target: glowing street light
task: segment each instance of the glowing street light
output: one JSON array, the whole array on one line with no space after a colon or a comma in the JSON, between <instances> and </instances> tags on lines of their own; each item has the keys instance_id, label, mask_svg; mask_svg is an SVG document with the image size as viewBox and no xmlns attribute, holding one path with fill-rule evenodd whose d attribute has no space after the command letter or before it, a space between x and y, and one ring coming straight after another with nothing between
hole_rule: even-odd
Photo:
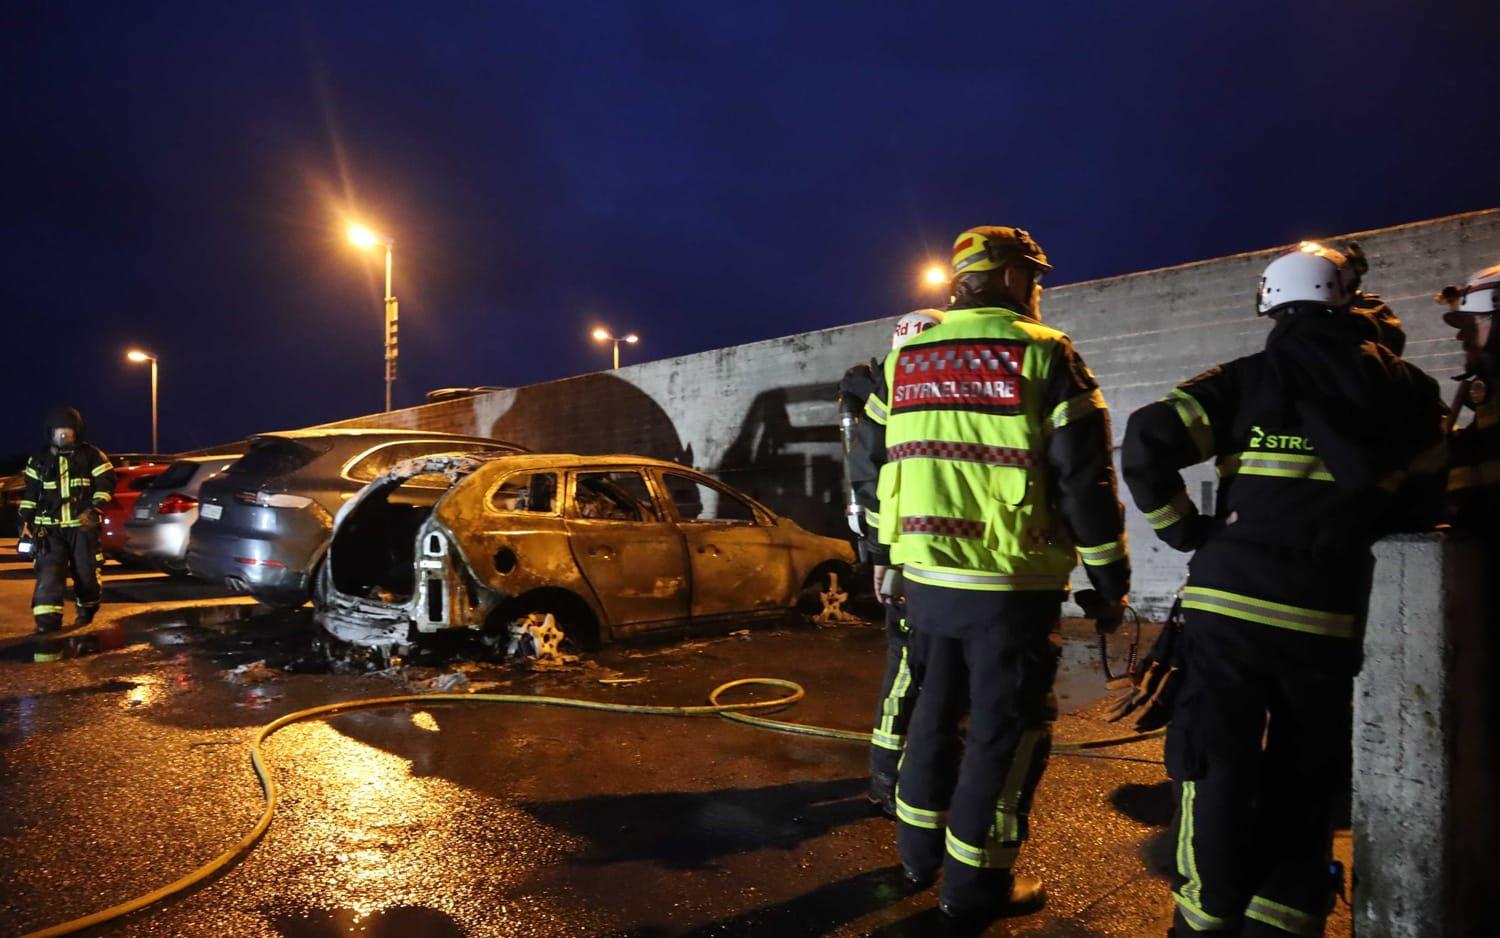
<instances>
[{"instance_id":1,"label":"glowing street light","mask_svg":"<svg viewBox=\"0 0 1500 938\"><path fill-rule=\"evenodd\" d=\"M949 281L947 268L938 264L931 264L925 270L923 274L923 279L927 285L934 286L939 286L946 285Z\"/></svg>"},{"instance_id":2,"label":"glowing street light","mask_svg":"<svg viewBox=\"0 0 1500 938\"><path fill-rule=\"evenodd\" d=\"M634 332L618 338L604 328L595 328L591 335L596 341L613 343L613 368L617 370L620 366L620 343L635 344L639 342L639 338Z\"/></svg>"},{"instance_id":3,"label":"glowing street light","mask_svg":"<svg viewBox=\"0 0 1500 938\"><path fill-rule=\"evenodd\" d=\"M158 359L150 353L138 349L134 349L127 352L127 360L136 363L151 362L151 450L153 454L159 453L158 442Z\"/></svg>"},{"instance_id":4,"label":"glowing street light","mask_svg":"<svg viewBox=\"0 0 1500 938\"><path fill-rule=\"evenodd\" d=\"M385 323L384 337L385 353L385 412L392 411L393 392L397 374L398 342L398 304L393 292L393 239L381 235L362 224L352 224L347 231L350 242L360 249L367 250L384 244L385 250L385 296L384 301Z\"/></svg>"}]
</instances>

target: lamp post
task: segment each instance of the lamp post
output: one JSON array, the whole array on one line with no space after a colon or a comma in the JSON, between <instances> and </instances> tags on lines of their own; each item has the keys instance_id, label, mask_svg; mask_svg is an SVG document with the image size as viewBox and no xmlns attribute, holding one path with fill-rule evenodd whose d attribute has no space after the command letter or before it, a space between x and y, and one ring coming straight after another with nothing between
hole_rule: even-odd
<instances>
[{"instance_id":1,"label":"lamp post","mask_svg":"<svg viewBox=\"0 0 1500 938\"><path fill-rule=\"evenodd\" d=\"M947 268L941 265L935 263L930 265L924 270L923 279L928 286L935 287L946 285L949 281L949 276Z\"/></svg>"},{"instance_id":2,"label":"lamp post","mask_svg":"<svg viewBox=\"0 0 1500 938\"><path fill-rule=\"evenodd\" d=\"M159 453L158 436L158 357L139 349L128 351L127 356L128 360L137 363L150 362L151 370L151 451L153 455Z\"/></svg>"},{"instance_id":3,"label":"lamp post","mask_svg":"<svg viewBox=\"0 0 1500 938\"><path fill-rule=\"evenodd\" d=\"M592 331L592 336L596 341L613 343L613 368L617 370L620 366L620 343L637 344L640 338L633 332L622 337L617 337L604 328L597 328Z\"/></svg>"},{"instance_id":4,"label":"lamp post","mask_svg":"<svg viewBox=\"0 0 1500 938\"><path fill-rule=\"evenodd\" d=\"M382 244L385 248L385 286L384 309L385 317L384 340L385 377L385 412L391 412L393 404L393 394L397 373L398 349L398 304L393 292L393 239L378 234L363 225L356 224L349 227L348 236L351 242L359 248L367 250Z\"/></svg>"}]
</instances>

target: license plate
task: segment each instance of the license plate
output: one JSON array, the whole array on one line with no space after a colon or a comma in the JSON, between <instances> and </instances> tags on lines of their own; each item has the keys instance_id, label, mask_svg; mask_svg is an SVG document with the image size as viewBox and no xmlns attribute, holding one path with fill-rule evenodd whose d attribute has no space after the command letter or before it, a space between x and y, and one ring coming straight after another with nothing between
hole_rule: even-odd
<instances>
[{"instance_id":1,"label":"license plate","mask_svg":"<svg viewBox=\"0 0 1500 938\"><path fill-rule=\"evenodd\" d=\"M207 520L218 520L222 515L222 506L213 504L203 504L200 509L200 517Z\"/></svg>"},{"instance_id":2,"label":"license plate","mask_svg":"<svg viewBox=\"0 0 1500 938\"><path fill-rule=\"evenodd\" d=\"M138 519L146 519L150 517L150 510L148 506L134 509L134 517Z\"/></svg>"}]
</instances>

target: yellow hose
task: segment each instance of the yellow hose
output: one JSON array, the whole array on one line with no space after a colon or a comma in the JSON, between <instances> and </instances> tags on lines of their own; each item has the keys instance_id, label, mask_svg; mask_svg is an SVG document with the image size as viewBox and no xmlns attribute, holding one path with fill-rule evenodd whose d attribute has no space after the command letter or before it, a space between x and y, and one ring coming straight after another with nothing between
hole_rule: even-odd
<instances>
[{"instance_id":1,"label":"yellow hose","mask_svg":"<svg viewBox=\"0 0 1500 938\"><path fill-rule=\"evenodd\" d=\"M750 711L763 711L792 705L805 697L805 689L795 682L777 678L743 678L720 685L711 692L708 705L674 706L620 704L571 698L506 694L416 694L364 699L323 705L289 713L260 728L250 746L251 764L263 792L264 808L254 827L232 847L180 879L151 892L88 915L23 935L22 938L44 938L71 934L133 913L195 886L229 866L258 842L271 824L278 802L278 788L266 765L262 747L271 736L290 724L349 711L415 703L454 702L508 703L553 706L602 711L667 716L693 716L716 715L760 728L802 735L868 743L870 734L766 719L750 715ZM725 704L718 701L725 692L744 686L769 686L789 692L771 700ZM1056 750L1096 748L1147 739L1162 734L1158 731L1094 741L1058 744Z\"/></svg>"}]
</instances>

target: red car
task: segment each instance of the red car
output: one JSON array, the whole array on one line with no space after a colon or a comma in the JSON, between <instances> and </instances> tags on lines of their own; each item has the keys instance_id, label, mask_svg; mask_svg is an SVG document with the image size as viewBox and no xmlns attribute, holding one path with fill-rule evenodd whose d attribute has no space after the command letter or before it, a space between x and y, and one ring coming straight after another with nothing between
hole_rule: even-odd
<instances>
[{"instance_id":1,"label":"red car","mask_svg":"<svg viewBox=\"0 0 1500 938\"><path fill-rule=\"evenodd\" d=\"M142 491L147 488L156 476L166 471L170 466L169 462L116 466L116 485L112 500L101 508L102 523L100 537L101 548L106 557L121 558L127 534L125 526Z\"/></svg>"}]
</instances>

